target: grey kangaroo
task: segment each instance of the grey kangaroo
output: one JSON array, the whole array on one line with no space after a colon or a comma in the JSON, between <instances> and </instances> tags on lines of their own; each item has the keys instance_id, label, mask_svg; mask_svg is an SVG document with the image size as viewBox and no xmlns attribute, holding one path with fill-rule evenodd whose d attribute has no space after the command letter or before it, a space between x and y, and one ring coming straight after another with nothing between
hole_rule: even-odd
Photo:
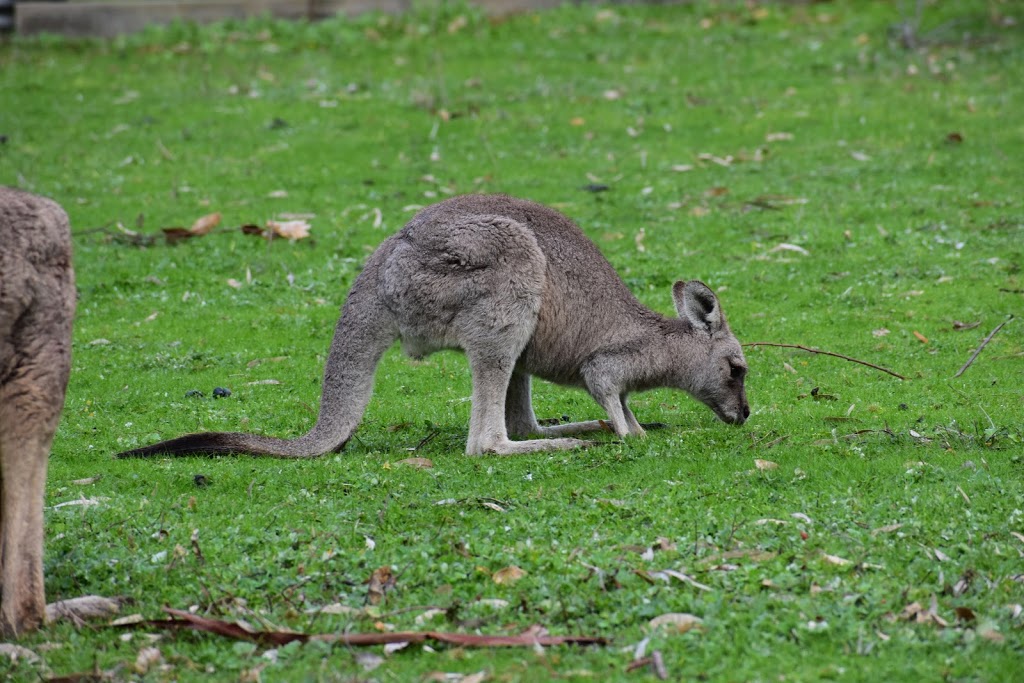
<instances>
[{"instance_id":1,"label":"grey kangaroo","mask_svg":"<svg viewBox=\"0 0 1024 683\"><path fill-rule=\"evenodd\" d=\"M94 595L76 597L45 604L44 575L44 497L49 453L64 403L71 366L72 327L76 301L69 220L62 208L55 201L0 185L0 639L19 637L45 623L67 618L75 622L94 617L109 617L120 609L117 601Z\"/></svg>"},{"instance_id":2,"label":"grey kangaroo","mask_svg":"<svg viewBox=\"0 0 1024 683\"><path fill-rule=\"evenodd\" d=\"M417 359L442 349L463 349L472 373L472 405L466 453L472 455L491 453L504 455L581 447L591 442L566 437L610 427L618 436L641 436L645 433L626 403L630 392L662 387L680 388L711 408L725 423L742 424L750 414L743 383L748 369L739 343L731 332L716 295L700 281L676 282L671 290L679 318L668 318L645 307L636 299L597 248L570 219L549 207L502 195L468 195L449 199L423 209L373 253L347 295L326 361L318 421L307 434L291 440L239 433L204 433L188 435L117 454L121 457L192 453L203 454L238 453L305 459L341 449L359 424L372 393L374 373L382 354L399 338L407 354ZM608 419L541 427L531 407L531 379L534 375L553 382L586 389L606 412Z\"/></svg>"},{"instance_id":3,"label":"grey kangaroo","mask_svg":"<svg viewBox=\"0 0 1024 683\"><path fill-rule=\"evenodd\" d=\"M43 567L43 516L45 485L49 452L64 402L71 364L71 332L76 299L71 256L70 226L64 210L52 200L0 186L0 500L0 637L15 637L40 626L46 618Z\"/></svg>"}]
</instances>

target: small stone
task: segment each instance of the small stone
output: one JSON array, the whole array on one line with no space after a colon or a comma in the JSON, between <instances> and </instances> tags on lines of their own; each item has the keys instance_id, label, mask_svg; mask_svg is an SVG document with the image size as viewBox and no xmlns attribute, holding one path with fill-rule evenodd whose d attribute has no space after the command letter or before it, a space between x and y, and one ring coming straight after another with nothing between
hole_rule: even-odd
<instances>
[{"instance_id":1,"label":"small stone","mask_svg":"<svg viewBox=\"0 0 1024 683\"><path fill-rule=\"evenodd\" d=\"M221 387L214 388L212 393L214 398L223 398L231 396L232 393L229 389Z\"/></svg>"}]
</instances>

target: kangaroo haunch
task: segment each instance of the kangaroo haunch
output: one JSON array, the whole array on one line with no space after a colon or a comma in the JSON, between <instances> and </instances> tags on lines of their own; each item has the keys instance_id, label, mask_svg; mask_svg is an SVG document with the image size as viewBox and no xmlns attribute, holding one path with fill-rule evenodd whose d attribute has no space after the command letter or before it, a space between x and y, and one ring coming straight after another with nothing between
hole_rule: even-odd
<instances>
[{"instance_id":1,"label":"kangaroo haunch","mask_svg":"<svg viewBox=\"0 0 1024 683\"><path fill-rule=\"evenodd\" d=\"M45 598L43 568L43 509L48 456L64 402L71 364L71 340L75 295L68 216L55 201L10 188L0 186L0 638L15 637L40 626L45 621Z\"/></svg>"},{"instance_id":2,"label":"kangaroo haunch","mask_svg":"<svg viewBox=\"0 0 1024 683\"><path fill-rule=\"evenodd\" d=\"M291 440L239 433L195 433L122 453L118 456L239 453L294 458L313 457L342 448L360 422L372 392L375 369L383 353L399 338L406 353L418 359L440 349L462 349L467 355L472 375L472 407L466 453L512 454L579 447L590 443L566 436L604 429L600 420L541 427L531 407L530 378L534 375L553 382L586 389L606 412L615 434L639 436L645 432L627 405L628 393L665 386L681 389L709 406L722 421L741 425L750 414L743 384L747 368L740 344L730 331L716 295L700 281L676 282L671 290L679 318L668 318L641 305L597 248L571 220L554 210L532 202L499 195L469 195L450 199L423 209L375 251L352 286L341 313L326 362L318 421L307 434ZM554 438L510 440L533 436Z\"/></svg>"}]
</instances>

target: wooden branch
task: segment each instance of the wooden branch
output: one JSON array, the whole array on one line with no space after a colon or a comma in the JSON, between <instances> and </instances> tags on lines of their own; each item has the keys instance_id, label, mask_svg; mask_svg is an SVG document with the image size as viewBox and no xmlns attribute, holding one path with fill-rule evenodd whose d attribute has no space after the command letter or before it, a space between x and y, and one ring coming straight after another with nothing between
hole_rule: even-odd
<instances>
[{"instance_id":1,"label":"wooden branch","mask_svg":"<svg viewBox=\"0 0 1024 683\"><path fill-rule=\"evenodd\" d=\"M1000 330L1000 329L1014 318L1011 314L1007 319L1002 322L995 328L992 331L975 350L967 361L957 372L952 378L959 378L971 365L980 353L991 340Z\"/></svg>"},{"instance_id":2,"label":"wooden branch","mask_svg":"<svg viewBox=\"0 0 1024 683\"><path fill-rule=\"evenodd\" d=\"M863 365L883 372L903 380L908 380L908 378L887 368L841 354L807 347L801 345L766 342L752 342L742 344L742 346L749 347L765 346L796 349L815 354L827 355Z\"/></svg>"}]
</instances>

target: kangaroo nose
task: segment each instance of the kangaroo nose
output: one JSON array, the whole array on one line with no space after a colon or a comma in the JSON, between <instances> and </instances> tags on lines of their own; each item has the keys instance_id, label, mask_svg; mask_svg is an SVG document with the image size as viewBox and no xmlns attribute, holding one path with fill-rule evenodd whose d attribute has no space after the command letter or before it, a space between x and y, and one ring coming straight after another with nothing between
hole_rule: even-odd
<instances>
[{"instance_id":1,"label":"kangaroo nose","mask_svg":"<svg viewBox=\"0 0 1024 683\"><path fill-rule=\"evenodd\" d=\"M749 405L744 405L743 410L743 414L744 420L748 419L750 415L750 410Z\"/></svg>"}]
</instances>

